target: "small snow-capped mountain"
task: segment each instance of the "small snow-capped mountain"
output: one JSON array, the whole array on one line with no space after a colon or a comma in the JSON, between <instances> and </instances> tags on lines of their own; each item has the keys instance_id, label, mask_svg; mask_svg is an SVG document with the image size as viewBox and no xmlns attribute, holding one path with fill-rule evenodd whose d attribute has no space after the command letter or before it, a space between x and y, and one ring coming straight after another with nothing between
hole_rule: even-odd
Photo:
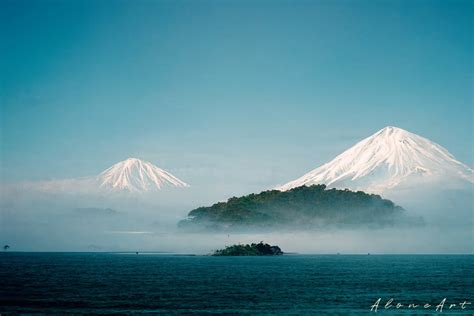
<instances>
[{"instance_id":1,"label":"small snow-capped mountain","mask_svg":"<svg viewBox=\"0 0 474 316\"><path fill-rule=\"evenodd\" d=\"M117 163L97 175L83 177L79 178L59 179L21 183L17 187L26 190L53 193L100 195L111 193L135 193L154 192L162 190L165 188L182 188L189 187L189 185L168 172L156 166L149 162L134 158L129 158L125 160Z\"/></svg>"},{"instance_id":2,"label":"small snow-capped mountain","mask_svg":"<svg viewBox=\"0 0 474 316\"><path fill-rule=\"evenodd\" d=\"M474 183L474 171L469 167L458 161L443 147L427 139L397 127L388 126L356 144L329 162L313 170L299 178L276 188L282 191L305 185L325 184L329 187L340 188L345 188L375 193L380 193L393 188L410 184L424 184L437 181L454 180L459 182Z\"/></svg>"},{"instance_id":3,"label":"small snow-capped mountain","mask_svg":"<svg viewBox=\"0 0 474 316\"><path fill-rule=\"evenodd\" d=\"M118 191L141 192L160 190L165 187L176 187L180 188L190 186L168 172L152 164L152 163L135 158L129 158L116 164L115 164L98 175L96 180L100 188L111 191Z\"/></svg>"}]
</instances>

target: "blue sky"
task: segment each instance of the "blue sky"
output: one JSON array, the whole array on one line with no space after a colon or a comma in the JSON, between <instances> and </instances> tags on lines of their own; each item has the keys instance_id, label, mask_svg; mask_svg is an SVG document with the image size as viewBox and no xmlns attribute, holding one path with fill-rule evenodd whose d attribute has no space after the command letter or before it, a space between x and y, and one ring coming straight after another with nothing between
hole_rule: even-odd
<instances>
[{"instance_id":1,"label":"blue sky","mask_svg":"<svg viewBox=\"0 0 474 316\"><path fill-rule=\"evenodd\" d=\"M132 156L148 160L174 173L189 183L231 183L237 191L247 191L290 180L332 158L357 141L388 125L395 125L426 137L444 146L460 160L473 167L472 50L472 1L206 1L22 1L2 0L0 4L0 28L1 176L4 181L31 180L83 176L97 173L116 162Z\"/></svg>"}]
</instances>

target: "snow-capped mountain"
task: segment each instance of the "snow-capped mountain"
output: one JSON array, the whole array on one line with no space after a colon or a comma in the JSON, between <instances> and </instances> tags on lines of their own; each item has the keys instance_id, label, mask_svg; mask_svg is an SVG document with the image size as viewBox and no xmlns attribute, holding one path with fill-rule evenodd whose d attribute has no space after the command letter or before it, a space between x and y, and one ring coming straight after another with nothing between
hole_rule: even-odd
<instances>
[{"instance_id":1,"label":"snow-capped mountain","mask_svg":"<svg viewBox=\"0 0 474 316\"><path fill-rule=\"evenodd\" d=\"M50 193L93 194L122 193L135 193L154 192L168 188L180 188L189 187L189 185L168 172L156 166L149 162L134 158L129 158L125 160L117 163L95 176L88 176L79 178L65 179L59 179L44 181L23 183L22 188L24 189Z\"/></svg>"},{"instance_id":2,"label":"snow-capped mountain","mask_svg":"<svg viewBox=\"0 0 474 316\"><path fill-rule=\"evenodd\" d=\"M454 180L460 182L474 183L474 171L469 167L458 161L443 147L427 139L397 127L388 126L356 144L329 162L313 170L299 178L276 188L283 191L299 186L317 184L325 184L329 187L350 189L378 193L404 185L426 183L437 181Z\"/></svg>"},{"instance_id":3,"label":"snow-capped mountain","mask_svg":"<svg viewBox=\"0 0 474 316\"><path fill-rule=\"evenodd\" d=\"M98 175L97 180L100 188L113 191L122 191L139 192L159 190L166 186L175 187L186 187L190 186L168 172L152 164L152 163L135 158L129 158L116 164L115 164Z\"/></svg>"}]
</instances>

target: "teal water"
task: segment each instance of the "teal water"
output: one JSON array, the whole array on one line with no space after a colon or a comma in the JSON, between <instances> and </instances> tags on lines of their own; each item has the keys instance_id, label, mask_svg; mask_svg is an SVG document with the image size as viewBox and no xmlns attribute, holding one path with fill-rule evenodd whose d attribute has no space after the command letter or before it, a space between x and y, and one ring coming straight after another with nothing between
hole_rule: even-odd
<instances>
[{"instance_id":1,"label":"teal water","mask_svg":"<svg viewBox=\"0 0 474 316\"><path fill-rule=\"evenodd\" d=\"M19 313L69 314L74 313L95 314L156 313L167 314L283 314L304 315L339 314L371 314L370 308L378 298L382 298L377 314L435 314L435 307L446 297L443 314L473 314L473 305L466 305L464 310L458 305L448 310L449 304L458 304L464 301L472 302L474 290L474 255L293 255L273 257L223 257L158 255L97 253L0 253L0 314ZM414 303L422 305L429 303L434 306L425 310L421 306L416 309L403 307L384 309L385 302L390 298L394 299L393 305Z\"/></svg>"}]
</instances>

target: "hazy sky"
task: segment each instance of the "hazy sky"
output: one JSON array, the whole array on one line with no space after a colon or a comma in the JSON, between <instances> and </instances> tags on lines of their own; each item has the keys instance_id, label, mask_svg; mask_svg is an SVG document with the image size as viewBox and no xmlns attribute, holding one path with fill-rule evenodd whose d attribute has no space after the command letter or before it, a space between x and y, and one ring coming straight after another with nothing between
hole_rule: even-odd
<instances>
[{"instance_id":1,"label":"hazy sky","mask_svg":"<svg viewBox=\"0 0 474 316\"><path fill-rule=\"evenodd\" d=\"M188 183L231 183L239 191L246 191L288 181L332 158L357 141L388 125L395 125L426 137L444 146L461 161L473 167L472 46L472 1L104 1L39 1L1 0L0 5L0 35L1 179L5 181L74 177L95 174L116 162L132 156L148 160L172 172Z\"/></svg>"}]
</instances>

